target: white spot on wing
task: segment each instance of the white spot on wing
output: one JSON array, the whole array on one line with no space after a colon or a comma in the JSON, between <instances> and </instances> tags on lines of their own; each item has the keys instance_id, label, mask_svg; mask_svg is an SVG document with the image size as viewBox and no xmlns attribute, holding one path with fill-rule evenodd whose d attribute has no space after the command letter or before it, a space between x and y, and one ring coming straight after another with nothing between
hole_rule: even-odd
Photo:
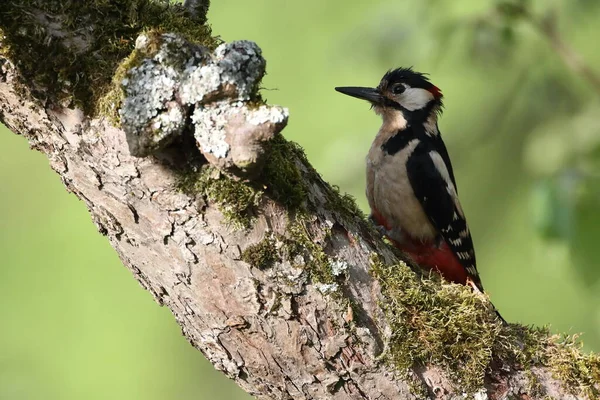
<instances>
[{"instance_id":1,"label":"white spot on wing","mask_svg":"<svg viewBox=\"0 0 600 400\"><path fill-rule=\"evenodd\" d=\"M459 246L462 245L462 240L461 238L457 238L453 240L451 239L449 239L450 243L455 246Z\"/></svg>"}]
</instances>

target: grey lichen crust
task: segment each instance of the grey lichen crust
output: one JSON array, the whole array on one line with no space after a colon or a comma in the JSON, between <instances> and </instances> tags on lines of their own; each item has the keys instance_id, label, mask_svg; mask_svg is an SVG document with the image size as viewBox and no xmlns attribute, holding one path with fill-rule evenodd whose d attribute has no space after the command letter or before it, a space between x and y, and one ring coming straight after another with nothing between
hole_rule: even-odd
<instances>
[{"instance_id":1,"label":"grey lichen crust","mask_svg":"<svg viewBox=\"0 0 600 400\"><path fill-rule=\"evenodd\" d=\"M181 135L190 117L198 147L210 162L224 169L235 168L239 171L250 173L260 166L264 148L261 143L269 140L286 125L288 116L287 109L262 104L257 93L260 81L264 75L266 63L258 46L251 41L239 41L220 45L212 55L206 48L192 44L173 34L143 34L136 40L137 60L129 70L121 83L124 95L120 111L121 125L127 136L127 141L132 155L142 157L158 151L171 143Z\"/></svg>"},{"instance_id":2,"label":"grey lichen crust","mask_svg":"<svg viewBox=\"0 0 600 400\"><path fill-rule=\"evenodd\" d=\"M189 66L186 71L186 78L182 85L181 94L182 101L190 104L201 103L212 96L223 94L232 99L237 100L248 101L252 99L256 93L258 86L265 72L266 63L258 46L253 42L243 40L220 45L215 51L210 62Z\"/></svg>"},{"instance_id":3,"label":"grey lichen crust","mask_svg":"<svg viewBox=\"0 0 600 400\"><path fill-rule=\"evenodd\" d=\"M188 339L206 355L216 368L225 372L249 392L261 398L328 399L559 399L597 399L600 395L600 356L583 354L575 337L554 338L547 330L499 323L486 300L465 287L422 276L397 259L365 221L354 202L325 183L311 166L299 146L274 133L287 122L287 110L263 105L256 91L265 66L257 46L246 41L223 46L215 53L152 28L139 38L136 49L111 77L110 92L101 89L93 95L70 90L64 98L56 95L62 76L77 76L81 68L59 43L48 63L73 69L74 74L56 74L53 68L22 67L24 60L37 60L47 45L47 35L19 35L10 52L0 52L0 120L13 130L27 137L33 147L45 153L66 186L86 203L100 232L108 236L115 249L143 286L174 313ZM194 135L210 164L187 152L187 141L178 143L158 158L135 159L129 155L122 131L114 128L118 108L133 153L138 155L156 152L181 135L193 142ZM253 174L266 157L261 173L256 179L240 179L215 167L222 167ZM103 60L110 65L126 56L120 51L109 57L103 51L89 56L94 63ZM43 6L57 1L26 0L6 2L8 7ZM5 12L2 47L12 39L5 28L20 29ZM64 9L74 13L75 5L95 7L115 1L72 2ZM105 74L92 73L93 62L83 71L90 74L86 82L107 82ZM88 115L98 97L102 98L101 114ZM66 106L68 97L87 107L80 111ZM30 89L52 87L56 91L33 94ZM109 27L104 34L121 38L120 32ZM212 38L205 37L206 44L216 49ZM136 8L152 2L134 1Z\"/></svg>"},{"instance_id":4,"label":"grey lichen crust","mask_svg":"<svg viewBox=\"0 0 600 400\"><path fill-rule=\"evenodd\" d=\"M163 34L160 39L162 44L156 54L150 56L149 49L153 39L146 35L139 36L136 42L136 50L151 57L143 59L139 65L129 69L127 76L121 83L125 93L120 114L123 129L126 133L129 147L132 154L138 156L145 156L169 144L175 138L180 135L184 127L188 105L177 101L176 94L186 67L202 60L202 52L190 46L182 39L172 34Z\"/></svg>"},{"instance_id":5,"label":"grey lichen crust","mask_svg":"<svg viewBox=\"0 0 600 400\"><path fill-rule=\"evenodd\" d=\"M285 126L288 116L288 110L282 107L262 105L257 109L250 108L242 101L231 102L224 100L204 106L197 105L192 116L192 121L195 127L195 137L200 150L212 163L222 168L228 168L234 165L240 169L245 170L258 163L264 149L260 142L268 141Z\"/></svg>"}]
</instances>

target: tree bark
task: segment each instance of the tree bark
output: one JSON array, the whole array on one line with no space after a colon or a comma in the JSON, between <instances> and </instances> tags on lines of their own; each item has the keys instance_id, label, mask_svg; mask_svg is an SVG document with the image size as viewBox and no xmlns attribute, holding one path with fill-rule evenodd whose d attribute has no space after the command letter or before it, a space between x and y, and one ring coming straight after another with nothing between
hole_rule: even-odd
<instances>
[{"instance_id":1,"label":"tree bark","mask_svg":"<svg viewBox=\"0 0 600 400\"><path fill-rule=\"evenodd\" d=\"M279 133L287 120L287 110L263 104L256 90L265 66L259 49L247 41L206 48L183 39L186 32L158 30L138 37L135 50L119 71L117 66L127 54L115 59L112 66L122 98L115 100L113 114L94 112L99 107L78 101L76 92L64 96L64 88L44 86L23 62L14 46L36 40L39 47L59 42L48 57L58 57L78 46L77 54L88 54L95 30L73 34L59 10L48 10L39 1L0 5L0 27L5 32L0 44L0 120L14 132L28 138L31 147L46 154L67 189L85 202L95 223L142 286L172 311L188 341L249 394L266 399L480 399L591 398L598 390L598 360L582 354L575 348L539 334L531 344L516 333L526 328L498 323L488 302L464 289L410 272L397 284L391 279L396 270L407 271L405 260L381 240L348 198L342 197L316 174L298 148L284 141ZM479 313L482 332L492 332L486 364L477 366L481 378L479 388L465 387L461 372L435 360L455 357L451 350L470 337L438 337L441 356L422 356L410 342L418 331L407 315L419 319L434 308L441 294L449 291ZM393 290L424 290L431 287L436 300L427 306L410 299L395 308ZM46 30L42 36L20 37L7 26L15 13ZM450 301L439 321L443 332L464 309ZM203 20L199 6L189 19ZM532 357L513 357L536 347ZM506 357L497 349L518 348ZM173 66L182 54L186 61ZM209 74L214 85L206 88ZM133 43L138 32L126 39ZM396 360L412 360L410 366Z\"/></svg>"}]
</instances>

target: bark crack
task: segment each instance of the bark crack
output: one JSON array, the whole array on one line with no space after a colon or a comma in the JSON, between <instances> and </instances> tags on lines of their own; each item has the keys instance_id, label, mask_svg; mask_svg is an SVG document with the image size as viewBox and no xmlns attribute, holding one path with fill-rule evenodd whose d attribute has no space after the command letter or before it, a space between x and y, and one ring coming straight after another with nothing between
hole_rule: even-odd
<instances>
[{"instance_id":1,"label":"bark crack","mask_svg":"<svg viewBox=\"0 0 600 400\"><path fill-rule=\"evenodd\" d=\"M26 14L34 3L36 19L52 31L53 57L87 54L86 46L103 38L61 35L64 26L44 13L44 1L9 2L0 13L0 120L16 133L26 137L32 147L46 154L67 188L84 201L99 232L107 237L126 267L159 304L170 308L190 343L248 392L262 399L462 399L464 392L474 399L528 398L592 399L598 392L600 361L580 352L575 341L559 341L517 325L499 328L486 304L462 288L418 276L372 229L352 200L322 180L297 145L287 142L280 133L287 122L287 109L266 104L257 91L266 66L258 45L245 41L220 44L206 35L203 15L191 18L179 5L157 9L170 24L127 39L131 45L117 56L100 51L95 55L113 67L108 78L100 73L97 60L80 71L63 71L65 76L114 82L96 103L79 107L82 94L51 76L37 76L35 66L27 65L27 49L49 49L40 37L12 31L12 16L34 24ZM83 10L90 18L98 11L85 4L80 8L65 8L63 14ZM122 26L112 21L105 29L113 38ZM183 39L201 37L205 46ZM200 1L194 6L197 13L208 3ZM470 348L455 339L467 336ZM61 58L50 63L66 68ZM7 39L22 41L18 48ZM532 339L516 343L513 338ZM467 326L480 334L464 331Z\"/></svg>"}]
</instances>

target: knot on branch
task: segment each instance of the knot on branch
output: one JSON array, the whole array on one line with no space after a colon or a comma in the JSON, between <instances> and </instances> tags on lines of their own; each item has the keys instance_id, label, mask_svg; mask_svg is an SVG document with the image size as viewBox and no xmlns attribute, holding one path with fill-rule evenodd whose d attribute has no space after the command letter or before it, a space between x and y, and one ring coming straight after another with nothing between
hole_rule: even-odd
<instances>
[{"instance_id":1,"label":"knot on branch","mask_svg":"<svg viewBox=\"0 0 600 400\"><path fill-rule=\"evenodd\" d=\"M264 75L266 63L258 46L251 41L239 41L220 45L212 54L207 48L191 43L176 35L151 33L139 36L136 42L136 50L131 58L132 66L121 83L125 95L120 113L122 127L125 132L131 154L140 157L149 155L167 146L183 134L187 127L191 127L198 147L207 160L216 166L243 175L255 174L261 169L266 151L266 143L287 124L288 111L282 107L265 105L258 94L259 83Z\"/></svg>"}]
</instances>

